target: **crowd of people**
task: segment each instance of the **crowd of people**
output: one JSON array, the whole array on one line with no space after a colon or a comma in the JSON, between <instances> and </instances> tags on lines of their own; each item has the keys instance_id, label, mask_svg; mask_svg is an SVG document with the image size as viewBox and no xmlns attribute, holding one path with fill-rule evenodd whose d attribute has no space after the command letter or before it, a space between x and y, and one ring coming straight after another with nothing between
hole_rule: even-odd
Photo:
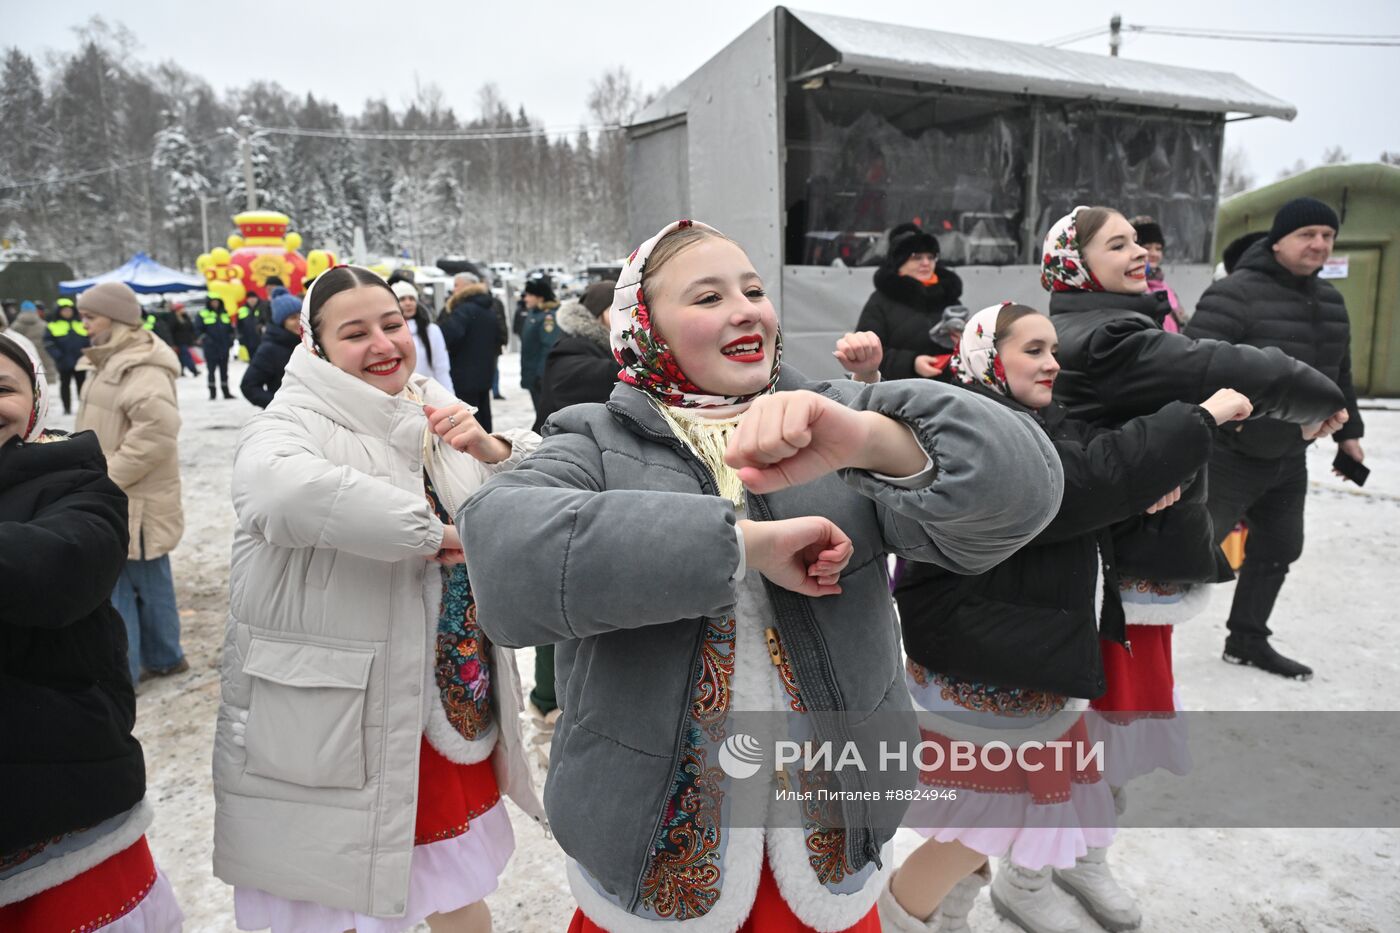
<instances>
[{"instance_id":1,"label":"crowd of people","mask_svg":"<svg viewBox=\"0 0 1400 933\"><path fill-rule=\"evenodd\" d=\"M157 323L124 284L101 284L59 304L51 321L25 306L0 338L0 795L27 803L0 820L0 929L164 933L181 928L178 900L145 841L154 811L133 726L140 680L186 670L170 556L183 532L176 390L198 338L212 401L227 397L231 344L250 348L241 390L260 410L241 429L232 468L233 539L214 746L214 874L232 887L238 929L302 933L490 930L487 904L516 847L503 796L550 831L565 854L575 933L598 931L961 931L984 885L997 912L1031 933L1081 929L1071 896L1106 930L1136 929L1143 913L1106 858L1129 782L1152 770L1187 771L1172 627L1200 612L1209 586L1235 577L1218 544L1243 519L1252 532L1230 613L1223 659L1299 680L1312 670L1274 649L1268 622L1289 568L1302 554L1306 445L1328 435L1355 461L1363 460L1345 305L1319 274L1341 223L1329 205L1307 197L1287 204L1189 313L1159 274L1167 237L1153 219L1077 206L1046 233L1042 269L1046 308L1003 302L970 314L934 236L911 224L892 229L869 303L832 353L851 378L815 382L784 363L777 312L742 245L699 221L672 222L636 249L619 276L561 305L546 278L529 280L513 323L481 277L461 272L441 315L428 314L411 279L346 264L231 313L216 301ZM723 766L736 713L782 714L789 734L826 739L857 723L889 744L1101 744L1104 764L871 771L862 786L875 793L938 790L893 821L854 799L819 807L781 793L818 779L793 762L742 780ZM493 431L491 406L511 329L521 338L521 385L535 404L534 430ZM926 841L897 866L891 855L896 823L916 828ZM80 393L71 435L46 425L54 384L67 411ZM535 647L535 688L524 696L512 648ZM533 757L548 766L543 803L532 780ZM530 755L526 714L550 743Z\"/></svg>"}]
</instances>

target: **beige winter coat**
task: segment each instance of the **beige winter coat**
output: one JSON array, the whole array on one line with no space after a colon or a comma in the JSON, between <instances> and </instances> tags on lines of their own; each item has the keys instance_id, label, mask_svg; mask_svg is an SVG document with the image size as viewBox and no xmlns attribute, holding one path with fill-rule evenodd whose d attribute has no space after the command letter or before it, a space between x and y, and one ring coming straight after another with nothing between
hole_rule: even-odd
<instances>
[{"instance_id":1,"label":"beige winter coat","mask_svg":"<svg viewBox=\"0 0 1400 933\"><path fill-rule=\"evenodd\" d=\"M429 727L439 709L430 663L441 592L439 566L426 560L440 547L444 528L430 507L424 489L425 450L435 487L460 498L498 471L511 468L539 442L534 434L507 435L514 449L508 461L488 466L450 449L425 445L426 419L419 404L404 395L391 397L298 347L274 401L245 424L235 453L232 486L237 523L232 553L229 614L221 662L222 697L214 746L215 825L214 874L229 883L370 915L397 916L405 910L415 826L420 738L427 730L436 748L462 761ZM518 738L520 700L509 653L498 652L496 768L501 789L541 818ZM437 407L455 401L445 389L417 374L409 387ZM453 476L438 475L447 460Z\"/></svg>"},{"instance_id":2,"label":"beige winter coat","mask_svg":"<svg viewBox=\"0 0 1400 933\"><path fill-rule=\"evenodd\" d=\"M109 476L129 497L130 559L152 560L172 552L182 537L184 525L177 439L181 423L174 383L180 372L179 361L170 347L149 332L114 323L111 337L105 344L85 348L77 369L87 371L74 431L94 430L108 462Z\"/></svg>"}]
</instances>

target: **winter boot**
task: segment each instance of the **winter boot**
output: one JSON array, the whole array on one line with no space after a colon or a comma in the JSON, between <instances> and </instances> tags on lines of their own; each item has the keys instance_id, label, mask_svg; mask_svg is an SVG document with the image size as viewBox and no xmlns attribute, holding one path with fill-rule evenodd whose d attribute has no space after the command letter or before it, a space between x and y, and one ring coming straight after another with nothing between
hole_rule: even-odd
<instances>
[{"instance_id":1,"label":"winter boot","mask_svg":"<svg viewBox=\"0 0 1400 933\"><path fill-rule=\"evenodd\" d=\"M1105 929L1113 933L1137 929L1141 925L1142 916L1133 896L1114 879L1106 860L1107 848L1090 848L1085 856L1081 857L1074 868L1054 871L1054 879L1057 885L1078 899L1087 912Z\"/></svg>"},{"instance_id":2,"label":"winter boot","mask_svg":"<svg viewBox=\"0 0 1400 933\"><path fill-rule=\"evenodd\" d=\"M1253 666L1272 674L1291 679L1306 681L1312 678L1313 670L1309 667L1280 654L1263 638L1246 639L1227 636L1223 658L1226 662L1243 666Z\"/></svg>"},{"instance_id":3,"label":"winter boot","mask_svg":"<svg viewBox=\"0 0 1400 933\"><path fill-rule=\"evenodd\" d=\"M990 895L992 903L997 913L1029 933L1076 933L1084 927L1083 919L1070 900L1052 885L1052 871L1049 867L1035 872L1015 865L1004 859L991 884Z\"/></svg>"},{"instance_id":4,"label":"winter boot","mask_svg":"<svg viewBox=\"0 0 1400 933\"><path fill-rule=\"evenodd\" d=\"M883 929L889 933L966 933L970 930L967 919L980 889L988 884L990 876L989 866L985 865L978 871L960 880L944 898L932 915L927 920L921 920L906 912L892 894L891 886L895 873L891 873L881 891L878 904Z\"/></svg>"},{"instance_id":5,"label":"winter boot","mask_svg":"<svg viewBox=\"0 0 1400 933\"><path fill-rule=\"evenodd\" d=\"M209 395L209 400L216 400L218 396L217 395L217 391L215 385L211 382L208 387Z\"/></svg>"},{"instance_id":6,"label":"winter boot","mask_svg":"<svg viewBox=\"0 0 1400 933\"><path fill-rule=\"evenodd\" d=\"M227 383L223 383L222 386L223 399L234 399L235 397L231 392Z\"/></svg>"}]
</instances>

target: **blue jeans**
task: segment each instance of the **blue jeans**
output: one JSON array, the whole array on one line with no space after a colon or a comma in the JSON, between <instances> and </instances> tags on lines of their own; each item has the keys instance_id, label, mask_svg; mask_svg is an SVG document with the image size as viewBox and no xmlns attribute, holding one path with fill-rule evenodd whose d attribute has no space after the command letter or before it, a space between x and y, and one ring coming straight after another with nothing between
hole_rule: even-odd
<instances>
[{"instance_id":1,"label":"blue jeans","mask_svg":"<svg viewBox=\"0 0 1400 933\"><path fill-rule=\"evenodd\" d=\"M138 682L141 669L164 670L177 665L183 657L179 636L180 625L169 555L150 560L128 559L112 593L112 603L123 619L127 633L129 666L133 683Z\"/></svg>"}]
</instances>

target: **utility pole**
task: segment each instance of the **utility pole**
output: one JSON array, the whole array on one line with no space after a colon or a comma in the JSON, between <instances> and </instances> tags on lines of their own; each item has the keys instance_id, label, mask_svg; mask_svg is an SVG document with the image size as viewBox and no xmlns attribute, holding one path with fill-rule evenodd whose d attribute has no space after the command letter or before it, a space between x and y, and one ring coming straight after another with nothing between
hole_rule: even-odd
<instances>
[{"instance_id":1,"label":"utility pole","mask_svg":"<svg viewBox=\"0 0 1400 933\"><path fill-rule=\"evenodd\" d=\"M1122 19L1120 14L1115 13L1111 18L1110 23L1110 55L1113 57L1118 57L1121 43L1121 35Z\"/></svg>"},{"instance_id":2,"label":"utility pole","mask_svg":"<svg viewBox=\"0 0 1400 933\"><path fill-rule=\"evenodd\" d=\"M202 194L199 197L201 220L203 252L207 254L210 250L209 239L209 233L207 219L207 204L209 199Z\"/></svg>"},{"instance_id":3,"label":"utility pole","mask_svg":"<svg viewBox=\"0 0 1400 933\"><path fill-rule=\"evenodd\" d=\"M239 135L246 195L246 210L251 211L257 210L257 195L254 178L251 144L251 131L246 135Z\"/></svg>"}]
</instances>

